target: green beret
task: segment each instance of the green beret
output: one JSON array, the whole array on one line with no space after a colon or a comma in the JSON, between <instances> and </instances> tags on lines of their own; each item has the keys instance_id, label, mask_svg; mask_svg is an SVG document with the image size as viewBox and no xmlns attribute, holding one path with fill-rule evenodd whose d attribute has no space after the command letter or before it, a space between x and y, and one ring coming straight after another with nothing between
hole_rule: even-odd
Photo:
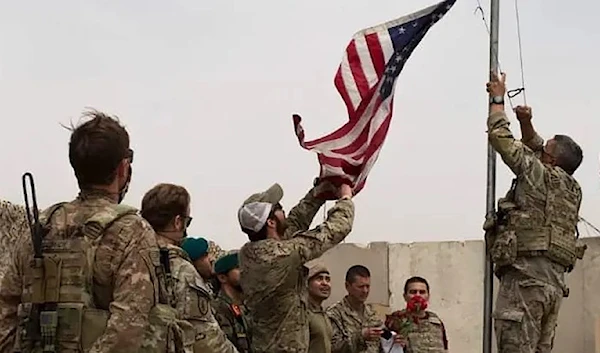
<instances>
[{"instance_id":1,"label":"green beret","mask_svg":"<svg viewBox=\"0 0 600 353\"><path fill-rule=\"evenodd\" d=\"M193 262L204 256L208 254L209 243L206 239L202 238L187 238L182 242L181 247L188 255Z\"/></svg>"},{"instance_id":2,"label":"green beret","mask_svg":"<svg viewBox=\"0 0 600 353\"><path fill-rule=\"evenodd\" d=\"M218 274L225 274L231 270L237 267L238 267L238 254L236 253L233 253L223 256L216 261L214 267L214 272Z\"/></svg>"}]
</instances>

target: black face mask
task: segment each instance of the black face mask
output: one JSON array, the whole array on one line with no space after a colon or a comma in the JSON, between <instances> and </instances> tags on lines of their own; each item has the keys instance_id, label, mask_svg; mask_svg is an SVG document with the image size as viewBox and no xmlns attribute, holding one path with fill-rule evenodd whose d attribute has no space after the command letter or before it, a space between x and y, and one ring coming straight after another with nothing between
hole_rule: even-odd
<instances>
[{"instance_id":1,"label":"black face mask","mask_svg":"<svg viewBox=\"0 0 600 353\"><path fill-rule=\"evenodd\" d=\"M129 185L131 180L132 172L132 168L130 163L129 168L129 170L128 177L126 182L119 192L119 196L118 203L120 204L123 200L128 190Z\"/></svg>"}]
</instances>

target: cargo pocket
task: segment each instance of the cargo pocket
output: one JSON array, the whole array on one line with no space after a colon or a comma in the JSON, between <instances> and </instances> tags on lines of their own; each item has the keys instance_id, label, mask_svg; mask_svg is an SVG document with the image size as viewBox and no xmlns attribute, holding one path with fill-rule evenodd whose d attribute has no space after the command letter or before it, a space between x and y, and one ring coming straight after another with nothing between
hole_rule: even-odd
<instances>
[{"instance_id":1,"label":"cargo pocket","mask_svg":"<svg viewBox=\"0 0 600 353\"><path fill-rule=\"evenodd\" d=\"M548 252L548 257L555 262L567 267L574 266L577 259L577 240L575 236L553 226L550 228L550 242Z\"/></svg>"},{"instance_id":2,"label":"cargo pocket","mask_svg":"<svg viewBox=\"0 0 600 353\"><path fill-rule=\"evenodd\" d=\"M88 308L83 311L82 322L81 344L84 350L84 351L89 350L104 332L108 323L109 315L108 311L97 309Z\"/></svg>"},{"instance_id":3,"label":"cargo pocket","mask_svg":"<svg viewBox=\"0 0 600 353\"><path fill-rule=\"evenodd\" d=\"M524 313L522 310L514 309L505 309L503 310L497 310L493 312L492 316L495 320L494 324L495 328L496 340L500 348L497 353L520 352L524 334L523 329L523 323Z\"/></svg>"},{"instance_id":4,"label":"cargo pocket","mask_svg":"<svg viewBox=\"0 0 600 353\"><path fill-rule=\"evenodd\" d=\"M17 316L18 324L15 343L14 351L19 352L23 351L27 351L31 349L32 341L34 334L31 330L30 318L32 310L32 304L28 303L23 304L19 304L17 312Z\"/></svg>"},{"instance_id":5,"label":"cargo pocket","mask_svg":"<svg viewBox=\"0 0 600 353\"><path fill-rule=\"evenodd\" d=\"M490 255L492 260L496 265L501 266L511 265L515 262L517 255L517 240L515 232L512 230L503 230L497 234L491 249Z\"/></svg>"},{"instance_id":6,"label":"cargo pocket","mask_svg":"<svg viewBox=\"0 0 600 353\"><path fill-rule=\"evenodd\" d=\"M174 308L164 304L156 304L151 310L148 317L148 321L140 347L139 352L144 353L174 352L170 349L178 345L177 337L178 332L174 332L172 324L176 321L176 312Z\"/></svg>"},{"instance_id":7,"label":"cargo pocket","mask_svg":"<svg viewBox=\"0 0 600 353\"><path fill-rule=\"evenodd\" d=\"M62 303L58 305L57 313L58 315L58 321L57 336L60 349L66 351L80 351L82 348L82 333L84 325L83 320L84 305L81 303L76 303L70 304ZM104 330L103 328L99 335L101 335ZM106 326L106 321L104 321L104 325Z\"/></svg>"}]
</instances>

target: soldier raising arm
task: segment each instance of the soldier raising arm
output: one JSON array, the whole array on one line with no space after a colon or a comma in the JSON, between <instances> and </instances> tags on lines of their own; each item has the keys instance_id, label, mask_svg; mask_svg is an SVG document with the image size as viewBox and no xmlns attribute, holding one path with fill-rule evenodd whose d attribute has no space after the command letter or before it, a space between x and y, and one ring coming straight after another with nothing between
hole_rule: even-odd
<instances>
[{"instance_id":1,"label":"soldier raising arm","mask_svg":"<svg viewBox=\"0 0 600 353\"><path fill-rule=\"evenodd\" d=\"M556 324L563 296L568 295L564 275L572 269L577 259L581 259L585 248L580 245L575 235L582 195L580 187L573 174L582 162L582 149L569 136L557 135L545 144L536 133L521 108L517 112L523 135L523 141L515 140L509 128L509 122L504 111L505 75L499 77L493 73L486 89L490 95L490 114L487 121L489 142L516 176L516 181L507 198L499 203L500 216L491 236L485 235L490 257L495 265L495 272L500 280L500 287L493 315L499 353L528 352L551 352Z\"/></svg>"},{"instance_id":2,"label":"soldier raising arm","mask_svg":"<svg viewBox=\"0 0 600 353\"><path fill-rule=\"evenodd\" d=\"M240 251L239 256L241 275L241 284L252 320L254 353L281 353L286 352L307 353L309 340L309 329L306 304L304 294L306 290L306 270L303 265L307 262L320 256L326 251L342 241L351 231L354 217L354 209L351 186L343 185L339 188L339 199L329 211L327 220L315 229L308 230L313 218L324 201L322 195L331 188L331 184L323 182L310 190L297 206L292 209L287 219L279 202L283 196L283 191L277 183L264 192L252 195L243 204L238 213L239 222L243 231L248 234L250 242L245 244Z\"/></svg>"},{"instance_id":3,"label":"soldier raising arm","mask_svg":"<svg viewBox=\"0 0 600 353\"><path fill-rule=\"evenodd\" d=\"M521 141L525 146L529 147L532 151L537 153L541 153L543 149L544 141L542 137L538 135L533 126L531 121L532 117L532 111L531 107L525 106L517 106L515 109L516 117L520 124L521 136Z\"/></svg>"}]
</instances>

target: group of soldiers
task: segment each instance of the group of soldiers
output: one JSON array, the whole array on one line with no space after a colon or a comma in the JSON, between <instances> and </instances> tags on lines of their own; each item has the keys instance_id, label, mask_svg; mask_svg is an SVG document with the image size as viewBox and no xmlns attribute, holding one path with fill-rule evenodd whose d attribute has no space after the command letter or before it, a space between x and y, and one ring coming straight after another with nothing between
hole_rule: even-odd
<instances>
[{"instance_id":1,"label":"group of soldiers","mask_svg":"<svg viewBox=\"0 0 600 353\"><path fill-rule=\"evenodd\" d=\"M393 327L380 321L365 302L370 285L370 275L364 266L352 266L345 279L348 296L325 311L321 303L329 296L329 271L316 259L345 239L352 229L354 218L353 190L350 182L337 185L317 178L308 192L286 215L281 202L284 192L278 184L248 197L238 209L238 224L249 240L238 252L224 252L206 239L186 237L192 219L191 196L183 186L162 183L145 193L140 210L121 204L132 177L133 154L127 132L117 119L97 111L86 112L86 121L73 129L69 144L69 157L80 191L74 200L51 205L31 222L20 206L14 206L16 212L2 215L3 231L11 234L11 249L0 278L0 352L206 352L305 353L309 352L372 353L383 351L380 339ZM507 196L499 201L498 213L485 218L486 246L501 285L493 316L499 353L529 352L551 352L561 299L569 294L563 278L583 256L584 248L575 236L582 191L572 175L582 162L582 149L568 136L558 135L544 144L531 125L531 109L519 106L516 111L523 135L520 142L513 137L504 108L505 78L492 74L488 86L491 113L487 120L489 142L517 177ZM433 312L423 311L409 333L391 332L395 342L411 353L448 352L446 333L440 320ZM429 284L423 279L412 278L405 287L405 299L429 296ZM336 200L322 225L309 229L315 215L327 200Z\"/></svg>"}]
</instances>

